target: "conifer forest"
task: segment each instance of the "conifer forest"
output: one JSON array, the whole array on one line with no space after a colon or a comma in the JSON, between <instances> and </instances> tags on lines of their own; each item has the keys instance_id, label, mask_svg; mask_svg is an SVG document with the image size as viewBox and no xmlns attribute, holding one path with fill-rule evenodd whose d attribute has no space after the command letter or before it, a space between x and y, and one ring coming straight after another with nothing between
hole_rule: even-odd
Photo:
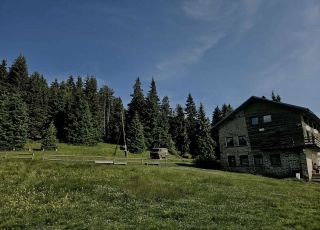
<instances>
[{"instance_id":1,"label":"conifer forest","mask_svg":"<svg viewBox=\"0 0 320 230\"><path fill-rule=\"evenodd\" d=\"M20 54L13 62L10 67L4 59L0 66L0 131L1 141L0 146L1 150L22 149L28 139L43 142L42 146L49 149L55 147L51 140L77 145L94 145L100 142L104 142L116 144L123 144L122 131L122 120L123 118L128 150L133 153L138 153L154 147L168 148L170 153L183 155L188 154L194 157L214 159L216 154L217 136L212 128L219 121L233 110L230 104L224 104L220 107L218 106L214 109L211 122L205 113L204 104L196 105L191 94L187 95L185 106L178 104L172 108L168 97L159 98L155 79L151 81L149 91L144 94L139 76L135 81L132 89L131 100L127 106L123 104L121 98L116 95L112 88L106 85L98 86L96 76L77 77L69 76L63 81L54 80L50 84L42 74L37 72L29 73L26 58Z\"/></svg>"}]
</instances>

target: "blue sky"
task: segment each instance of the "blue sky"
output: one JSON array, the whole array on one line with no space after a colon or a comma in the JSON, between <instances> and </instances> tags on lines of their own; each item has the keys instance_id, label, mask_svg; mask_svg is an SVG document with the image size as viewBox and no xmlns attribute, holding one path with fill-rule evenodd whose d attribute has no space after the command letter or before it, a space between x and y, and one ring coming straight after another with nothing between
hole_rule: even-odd
<instances>
[{"instance_id":1,"label":"blue sky","mask_svg":"<svg viewBox=\"0 0 320 230\"><path fill-rule=\"evenodd\" d=\"M272 0L187 0L183 1L159 0L123 0L119 1L87 0L30 0L26 1L8 0L0 0L0 58L6 58L10 64L20 53L26 56L30 72L39 71L51 82L54 78L63 79L70 75L96 75L100 85L107 84L115 90L116 94L122 98L126 105L129 101L135 79L140 76L146 94L152 76L156 80L160 96L168 95L173 106L177 103L184 104L188 93L192 94L197 103L203 102L209 114L216 105L226 102L236 107L252 95L260 96L264 95L269 96L273 90L280 94L285 102L291 103L308 107L320 116L320 1L284 0L280 1Z\"/></svg>"}]
</instances>

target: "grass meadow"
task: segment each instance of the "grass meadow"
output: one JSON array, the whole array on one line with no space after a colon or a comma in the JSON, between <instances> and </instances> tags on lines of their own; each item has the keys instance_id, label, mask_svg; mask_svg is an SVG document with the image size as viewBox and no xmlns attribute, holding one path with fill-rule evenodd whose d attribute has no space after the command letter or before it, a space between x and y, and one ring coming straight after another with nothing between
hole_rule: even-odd
<instances>
[{"instance_id":1,"label":"grass meadow","mask_svg":"<svg viewBox=\"0 0 320 230\"><path fill-rule=\"evenodd\" d=\"M9 159L0 159L0 229L7 229L320 229L320 184L285 179L281 180L246 174L225 172L216 170L207 170L181 166L171 167L135 165L120 166L106 165L95 165L91 163L57 162L43 160L38 156L44 153L39 152L34 160ZM112 154L114 149L107 151L103 143L95 147L74 147L60 144L59 150L65 154Z\"/></svg>"}]
</instances>

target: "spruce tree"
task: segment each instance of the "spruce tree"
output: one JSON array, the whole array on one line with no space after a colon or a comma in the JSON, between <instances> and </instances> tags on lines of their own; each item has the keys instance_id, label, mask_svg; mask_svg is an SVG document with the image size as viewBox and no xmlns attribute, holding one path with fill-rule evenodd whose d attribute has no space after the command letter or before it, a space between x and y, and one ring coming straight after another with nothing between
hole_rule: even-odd
<instances>
[{"instance_id":1,"label":"spruce tree","mask_svg":"<svg viewBox=\"0 0 320 230\"><path fill-rule=\"evenodd\" d=\"M44 135L43 140L42 138L42 143L41 148L45 150L53 150L57 149L57 144L58 142L56 137L57 133L56 129L53 122L51 122Z\"/></svg>"},{"instance_id":2,"label":"spruce tree","mask_svg":"<svg viewBox=\"0 0 320 230\"><path fill-rule=\"evenodd\" d=\"M190 141L189 149L191 154L194 155L196 151L196 137L197 117L197 111L196 106L190 93L189 92L187 99L185 111L186 115L186 125L188 136L188 138Z\"/></svg>"},{"instance_id":3,"label":"spruce tree","mask_svg":"<svg viewBox=\"0 0 320 230\"><path fill-rule=\"evenodd\" d=\"M111 138L113 139L117 139L117 137L111 136L112 131L111 124L110 120L113 113L114 107L114 95L113 97L114 92L112 89L105 85L99 91L99 110L98 117L101 136L104 141L109 142ZM113 142L114 141L110 142L113 143Z\"/></svg>"},{"instance_id":4,"label":"spruce tree","mask_svg":"<svg viewBox=\"0 0 320 230\"><path fill-rule=\"evenodd\" d=\"M66 122L67 112L67 105L71 103L72 99L73 92L68 88L65 82L66 81L62 81L58 86L56 82L51 85L49 96L50 95L49 103L50 107L50 115L53 116L54 123L57 130L57 138L60 140L65 141L66 139L65 133L64 126Z\"/></svg>"},{"instance_id":5,"label":"spruce tree","mask_svg":"<svg viewBox=\"0 0 320 230\"><path fill-rule=\"evenodd\" d=\"M6 60L3 60L1 64L0 65L0 94L4 93L8 91L8 82L7 84L8 79L7 64Z\"/></svg>"},{"instance_id":6,"label":"spruce tree","mask_svg":"<svg viewBox=\"0 0 320 230\"><path fill-rule=\"evenodd\" d=\"M215 143L211 136L210 131L210 124L209 120L206 116L204 109L204 107L201 102L200 107L197 116L198 123L197 126L196 143L196 147L195 156L197 157L196 162L196 163L201 164L209 164L213 162L215 158Z\"/></svg>"},{"instance_id":7,"label":"spruce tree","mask_svg":"<svg viewBox=\"0 0 320 230\"><path fill-rule=\"evenodd\" d=\"M169 99L166 95L162 100L162 102L160 108L160 113L157 120L156 127L154 130L153 137L154 139L152 145L154 147L159 147L168 148L168 149L170 153L174 153L176 152L175 148L175 144L170 134L170 119L172 119L172 109L170 108L170 104Z\"/></svg>"},{"instance_id":8,"label":"spruce tree","mask_svg":"<svg viewBox=\"0 0 320 230\"><path fill-rule=\"evenodd\" d=\"M181 105L177 104L174 115L170 124L170 128L172 137L175 143L176 147L180 154L181 155L183 155L189 152L189 146L190 142L188 136L184 111Z\"/></svg>"},{"instance_id":9,"label":"spruce tree","mask_svg":"<svg viewBox=\"0 0 320 230\"><path fill-rule=\"evenodd\" d=\"M276 102L281 102L282 99L281 98L279 94L275 94L273 90L272 92L271 99Z\"/></svg>"},{"instance_id":10,"label":"spruce tree","mask_svg":"<svg viewBox=\"0 0 320 230\"><path fill-rule=\"evenodd\" d=\"M140 153L144 151L146 147L145 148L144 132L142 123L139 121L139 117L137 112L131 122L127 131L127 142L128 150L133 153Z\"/></svg>"},{"instance_id":11,"label":"spruce tree","mask_svg":"<svg viewBox=\"0 0 320 230\"><path fill-rule=\"evenodd\" d=\"M219 106L216 106L212 115L212 124L211 122L212 126L211 124L212 127L222 120L223 119L223 115L221 110L220 110Z\"/></svg>"},{"instance_id":12,"label":"spruce tree","mask_svg":"<svg viewBox=\"0 0 320 230\"><path fill-rule=\"evenodd\" d=\"M163 135L158 132L162 132L157 127L159 123L160 115L160 102L159 98L157 94L156 84L154 80L155 79L152 79L150 89L147 96L146 101L146 113L144 117L145 119L144 125L146 146L149 148L153 147L155 147L151 145L155 143L155 138L159 139L160 138L158 137Z\"/></svg>"},{"instance_id":13,"label":"spruce tree","mask_svg":"<svg viewBox=\"0 0 320 230\"><path fill-rule=\"evenodd\" d=\"M171 141L171 137L169 134L169 126L166 124L168 123L167 118L163 115L165 114L160 114L157 119L154 127L153 127L151 135L152 137L151 141L152 141L150 146L153 147L164 148L168 148L170 152L174 152L174 147Z\"/></svg>"},{"instance_id":14,"label":"spruce tree","mask_svg":"<svg viewBox=\"0 0 320 230\"><path fill-rule=\"evenodd\" d=\"M26 59L24 56L20 55L13 63L10 69L8 76L8 82L14 92L20 93L23 98L26 96L27 87L28 83L28 70L27 66Z\"/></svg>"},{"instance_id":15,"label":"spruce tree","mask_svg":"<svg viewBox=\"0 0 320 230\"><path fill-rule=\"evenodd\" d=\"M70 93L71 92L74 91L76 87L76 84L75 84L73 76L71 76L73 75L69 76L66 82L66 87Z\"/></svg>"},{"instance_id":16,"label":"spruce tree","mask_svg":"<svg viewBox=\"0 0 320 230\"><path fill-rule=\"evenodd\" d=\"M141 85L140 79L138 77L133 87L134 91L131 95L132 98L129 104L128 105L128 109L126 114L126 118L127 124L130 124L131 121L137 112L140 118L142 123L144 123L143 117L145 116L146 104L143 92Z\"/></svg>"},{"instance_id":17,"label":"spruce tree","mask_svg":"<svg viewBox=\"0 0 320 230\"><path fill-rule=\"evenodd\" d=\"M29 117L29 133L28 135L30 139L36 140L40 140L43 136L45 131L44 128L48 126L49 110L49 91L48 87L47 82L42 75L41 76L37 71L30 76L27 92L26 102L27 102Z\"/></svg>"},{"instance_id":18,"label":"spruce tree","mask_svg":"<svg viewBox=\"0 0 320 230\"><path fill-rule=\"evenodd\" d=\"M28 125L28 119L27 108L25 104L19 95L15 94L11 95L0 95L0 149L3 150L22 149L25 144L27 139Z\"/></svg>"},{"instance_id":19,"label":"spruce tree","mask_svg":"<svg viewBox=\"0 0 320 230\"><path fill-rule=\"evenodd\" d=\"M228 116L232 111L233 113L233 109L231 105L230 104L226 105L228 104L223 104L222 107L221 111L222 113L222 118L226 118L224 117Z\"/></svg>"},{"instance_id":20,"label":"spruce tree","mask_svg":"<svg viewBox=\"0 0 320 230\"><path fill-rule=\"evenodd\" d=\"M93 145L97 143L97 130L93 125L92 116L90 111L89 106L84 96L82 79L79 77L78 79L72 95L69 99L66 106L65 117L64 132L65 130L65 141L69 143L78 144Z\"/></svg>"},{"instance_id":21,"label":"spruce tree","mask_svg":"<svg viewBox=\"0 0 320 230\"><path fill-rule=\"evenodd\" d=\"M80 115L79 124L79 139L78 143L81 144L89 145L93 145L97 144L98 140L97 139L97 131L95 127L93 126L94 124L93 120L89 107L88 103L85 101L80 101L83 102L80 106L81 111L83 111L81 117Z\"/></svg>"},{"instance_id":22,"label":"spruce tree","mask_svg":"<svg viewBox=\"0 0 320 230\"><path fill-rule=\"evenodd\" d=\"M276 96L274 92L275 91L272 91L271 98L273 101L276 101Z\"/></svg>"},{"instance_id":23,"label":"spruce tree","mask_svg":"<svg viewBox=\"0 0 320 230\"><path fill-rule=\"evenodd\" d=\"M92 117L93 126L95 130L96 135L95 139L98 141L100 140L101 136L100 129L101 131L101 129L98 116L99 108L99 99L97 85L97 81L95 77L91 76L86 78L85 83L84 91L85 97L88 103Z\"/></svg>"},{"instance_id":24,"label":"spruce tree","mask_svg":"<svg viewBox=\"0 0 320 230\"><path fill-rule=\"evenodd\" d=\"M107 142L116 144L118 140L119 136L123 135L122 132L122 116L124 112L124 109L121 98L120 97L116 97L112 99L112 106L110 112L110 118L108 126L107 141ZM123 144L123 140L124 139L120 138L120 144Z\"/></svg>"},{"instance_id":25,"label":"spruce tree","mask_svg":"<svg viewBox=\"0 0 320 230\"><path fill-rule=\"evenodd\" d=\"M216 156L219 160L220 159L220 155L219 140L218 130L214 128L215 125L223 119L223 114L219 107L220 106L216 106L216 108L215 108L212 116L211 129L211 136L213 140L217 143L216 146L215 150ZM226 106L226 110L228 107L229 106Z\"/></svg>"}]
</instances>

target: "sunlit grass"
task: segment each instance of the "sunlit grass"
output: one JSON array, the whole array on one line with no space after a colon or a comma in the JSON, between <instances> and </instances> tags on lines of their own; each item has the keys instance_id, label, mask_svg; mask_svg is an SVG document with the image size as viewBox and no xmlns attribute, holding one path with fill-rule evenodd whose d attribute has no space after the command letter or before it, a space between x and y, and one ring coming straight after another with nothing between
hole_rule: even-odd
<instances>
[{"instance_id":1,"label":"sunlit grass","mask_svg":"<svg viewBox=\"0 0 320 230\"><path fill-rule=\"evenodd\" d=\"M97 229L137 228L142 229L191 229L199 228L222 229L319 229L320 217L320 184L301 182L290 180L281 180L245 174L231 173L213 170L203 170L194 168L178 167L117 166L49 162L38 159L33 161L12 159L2 159L0 163L0 228L60 229L64 228Z\"/></svg>"}]
</instances>

